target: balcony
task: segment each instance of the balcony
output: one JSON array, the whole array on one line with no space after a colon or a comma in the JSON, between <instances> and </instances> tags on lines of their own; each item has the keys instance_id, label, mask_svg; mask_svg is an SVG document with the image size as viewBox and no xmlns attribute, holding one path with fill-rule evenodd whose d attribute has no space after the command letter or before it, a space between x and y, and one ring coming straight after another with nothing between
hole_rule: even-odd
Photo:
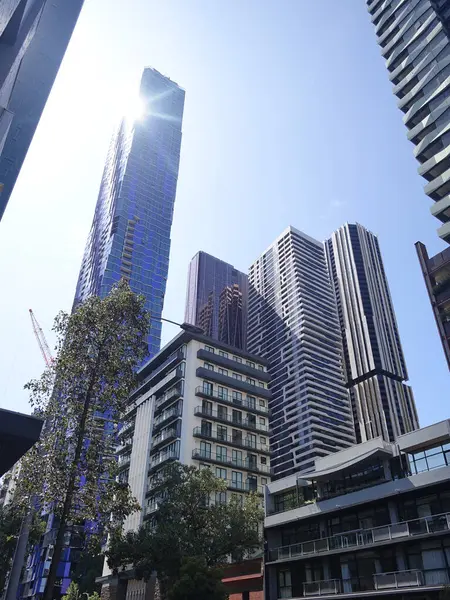
<instances>
[{"instance_id":1,"label":"balcony","mask_svg":"<svg viewBox=\"0 0 450 600\"><path fill-rule=\"evenodd\" d=\"M118 436L122 437L126 435L127 433L130 434L135 425L134 418L133 420L123 423L121 428L118 432Z\"/></svg>"},{"instance_id":2,"label":"balcony","mask_svg":"<svg viewBox=\"0 0 450 600\"><path fill-rule=\"evenodd\" d=\"M379 592L399 590L411 590L424 587L429 588L440 589L449 582L449 578L448 569L443 569L423 570L408 570L384 573L376 573L371 577L357 577L349 579L335 579L303 583L303 597L317 597L335 595L351 596L360 597L360 593L371 592ZM293 597L291 588L287 588L288 593L281 596L287 598Z\"/></svg>"},{"instance_id":3,"label":"balcony","mask_svg":"<svg viewBox=\"0 0 450 600\"><path fill-rule=\"evenodd\" d=\"M170 389L161 397L155 402L155 414L166 405L171 401L173 401L181 396L181 390L178 386Z\"/></svg>"},{"instance_id":4,"label":"balcony","mask_svg":"<svg viewBox=\"0 0 450 600\"><path fill-rule=\"evenodd\" d=\"M249 376L255 379L263 381L267 383L270 381L270 376L268 372L246 364L245 362L239 362L233 359L227 358L222 356L217 353L213 353L205 349L199 349L197 353L197 357L202 360L213 363L219 366L242 374L245 376Z\"/></svg>"},{"instance_id":5,"label":"balcony","mask_svg":"<svg viewBox=\"0 0 450 600\"><path fill-rule=\"evenodd\" d=\"M208 452L198 449L194 449L192 452L192 458L196 460L214 463L223 465L265 475L270 475L270 467L263 465L259 465L254 461L249 461L248 459L242 460L237 459L233 460L231 456L223 456L213 452Z\"/></svg>"},{"instance_id":6,"label":"balcony","mask_svg":"<svg viewBox=\"0 0 450 600\"><path fill-rule=\"evenodd\" d=\"M172 450L167 452L162 453L151 460L150 466L150 470L154 469L167 462L170 461L179 459L179 450Z\"/></svg>"},{"instance_id":7,"label":"balcony","mask_svg":"<svg viewBox=\"0 0 450 600\"><path fill-rule=\"evenodd\" d=\"M161 444L170 440L176 439L178 437L177 428L171 428L161 432L160 434L153 438L151 445L152 451Z\"/></svg>"},{"instance_id":8,"label":"balcony","mask_svg":"<svg viewBox=\"0 0 450 600\"><path fill-rule=\"evenodd\" d=\"M196 396L209 399L238 408L247 410L248 412L252 412L264 416L268 416L270 413L269 408L260 406L257 402L250 402L246 399L238 400L232 398L231 394L225 395L216 388L212 388L212 391L206 387L198 386L195 392Z\"/></svg>"},{"instance_id":9,"label":"balcony","mask_svg":"<svg viewBox=\"0 0 450 600\"><path fill-rule=\"evenodd\" d=\"M269 550L269 562L306 558L316 555L331 553L340 553L348 550L352 551L378 545L384 545L392 542L405 541L418 536L429 536L433 534L445 533L450 531L450 512L437 515L369 529L362 529L312 541L300 543Z\"/></svg>"},{"instance_id":10,"label":"balcony","mask_svg":"<svg viewBox=\"0 0 450 600\"><path fill-rule=\"evenodd\" d=\"M128 455L120 455L118 458L118 463L119 469L123 470L124 469L128 467L129 467L131 459L131 454L126 454Z\"/></svg>"},{"instance_id":11,"label":"balcony","mask_svg":"<svg viewBox=\"0 0 450 600\"><path fill-rule=\"evenodd\" d=\"M248 394L253 395L269 400L271 397L271 391L265 388L251 384L243 380L239 380L227 375L222 374L217 371L202 367L198 367L196 370L196 376L202 379L213 382L217 384L232 388Z\"/></svg>"},{"instance_id":12,"label":"balcony","mask_svg":"<svg viewBox=\"0 0 450 600\"><path fill-rule=\"evenodd\" d=\"M144 514L146 516L154 514L159 509L159 505L156 501L145 507Z\"/></svg>"},{"instance_id":13,"label":"balcony","mask_svg":"<svg viewBox=\"0 0 450 600\"><path fill-rule=\"evenodd\" d=\"M154 429L161 427L165 423L167 423L173 419L181 417L181 410L177 407L165 411L154 420Z\"/></svg>"},{"instance_id":14,"label":"balcony","mask_svg":"<svg viewBox=\"0 0 450 600\"><path fill-rule=\"evenodd\" d=\"M193 430L193 436L199 438L239 448L250 449L263 454L270 455L270 453L268 445L262 445L249 438L244 438L236 436L232 436L224 435L215 431L202 427L195 427Z\"/></svg>"},{"instance_id":15,"label":"balcony","mask_svg":"<svg viewBox=\"0 0 450 600\"><path fill-rule=\"evenodd\" d=\"M233 427L269 434L269 428L267 424L261 424L255 421L253 422L249 419L236 419L235 417L210 409L198 405L194 410L194 415L208 418L214 421L226 424L231 424Z\"/></svg>"}]
</instances>

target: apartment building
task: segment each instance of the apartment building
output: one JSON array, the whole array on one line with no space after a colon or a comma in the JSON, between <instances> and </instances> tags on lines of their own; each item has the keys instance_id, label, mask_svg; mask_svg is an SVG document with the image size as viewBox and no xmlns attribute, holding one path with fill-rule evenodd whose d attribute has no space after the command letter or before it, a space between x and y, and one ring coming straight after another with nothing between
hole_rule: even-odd
<instances>
[{"instance_id":1,"label":"apartment building","mask_svg":"<svg viewBox=\"0 0 450 600\"><path fill-rule=\"evenodd\" d=\"M441 597L450 581L450 419L397 437L396 444L385 441L380 437L316 460L314 472L304 476L293 475L268 484L266 500L266 599L291 598L366 598L370 597L427 600Z\"/></svg>"},{"instance_id":2,"label":"apartment building","mask_svg":"<svg viewBox=\"0 0 450 600\"><path fill-rule=\"evenodd\" d=\"M130 399L124 426L119 434L120 444L118 451L121 480L128 483L143 510L128 517L124 526L125 531L134 530L155 516L160 499L162 478L166 467L175 461L188 465L211 468L216 475L227 482L227 489L211 501L225 503L235 494L242 497L251 492L258 493L263 501L263 491L270 479L269 425L269 401L271 394L268 389L269 377L265 360L217 341L198 333L197 328L188 326L139 370L139 385ZM128 594L145 595L145 583L133 581Z\"/></svg>"}]
</instances>

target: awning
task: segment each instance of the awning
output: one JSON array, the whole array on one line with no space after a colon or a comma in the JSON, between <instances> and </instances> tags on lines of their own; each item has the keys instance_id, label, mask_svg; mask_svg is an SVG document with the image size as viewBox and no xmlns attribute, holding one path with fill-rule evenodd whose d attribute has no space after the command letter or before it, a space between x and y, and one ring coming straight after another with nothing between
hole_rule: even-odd
<instances>
[{"instance_id":1,"label":"awning","mask_svg":"<svg viewBox=\"0 0 450 600\"><path fill-rule=\"evenodd\" d=\"M357 465L362 464L370 459L375 457L384 458L392 456L392 449L380 446L372 449L365 453L359 454L344 462L336 464L326 469L308 474L303 474L301 478L312 481L318 481L328 479L332 476L342 473L342 471L349 469Z\"/></svg>"}]
</instances>

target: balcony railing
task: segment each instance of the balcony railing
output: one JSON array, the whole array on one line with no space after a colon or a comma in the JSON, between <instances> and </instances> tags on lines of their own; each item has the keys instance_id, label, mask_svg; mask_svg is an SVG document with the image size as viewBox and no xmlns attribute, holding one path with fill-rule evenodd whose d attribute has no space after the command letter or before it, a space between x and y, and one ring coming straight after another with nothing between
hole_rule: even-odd
<instances>
[{"instance_id":1,"label":"balcony railing","mask_svg":"<svg viewBox=\"0 0 450 600\"><path fill-rule=\"evenodd\" d=\"M153 458L150 464L150 468L154 468L160 465L169 460L176 460L179 458L179 454L178 450L170 450L172 451L165 452L156 457Z\"/></svg>"},{"instance_id":2,"label":"balcony railing","mask_svg":"<svg viewBox=\"0 0 450 600\"><path fill-rule=\"evenodd\" d=\"M129 465L131 460L131 454L126 454L128 455L120 455L118 459L118 467L122 469Z\"/></svg>"},{"instance_id":3,"label":"balcony railing","mask_svg":"<svg viewBox=\"0 0 450 600\"><path fill-rule=\"evenodd\" d=\"M269 433L269 428L267 424L261 424L256 421L253 421L248 419L238 419L225 413L200 406L197 406L194 410L194 415L205 417L217 421L233 425L235 427L239 428L239 427L265 433Z\"/></svg>"},{"instance_id":4,"label":"balcony railing","mask_svg":"<svg viewBox=\"0 0 450 600\"><path fill-rule=\"evenodd\" d=\"M441 514L369 529L363 529L351 532L347 532L333 536L312 541L304 542L269 550L269 561L276 561L303 557L331 552L364 547L398 539L442 532L450 530L450 512Z\"/></svg>"},{"instance_id":5,"label":"balcony railing","mask_svg":"<svg viewBox=\"0 0 450 600\"><path fill-rule=\"evenodd\" d=\"M303 595L306 597L315 597L344 594L346 595L355 594L356 597L363 592L415 589L423 586L441 588L449 582L449 576L448 569L442 568L441 569L423 570L409 570L375 574L371 577L358 577L347 579L335 579L303 583ZM291 593L281 597L292 598L292 588L286 588Z\"/></svg>"},{"instance_id":6,"label":"balcony railing","mask_svg":"<svg viewBox=\"0 0 450 600\"><path fill-rule=\"evenodd\" d=\"M180 396L181 392L180 388L178 387L174 387L176 388L172 388L168 391L160 398L155 402L155 410L157 410L170 401Z\"/></svg>"},{"instance_id":7,"label":"balcony railing","mask_svg":"<svg viewBox=\"0 0 450 600\"><path fill-rule=\"evenodd\" d=\"M269 415L269 409L265 406L260 406L258 400L252 401L248 401L248 399L240 399L233 398L231 394L225 394L216 388L209 388L201 386L196 387L196 396L211 398L213 400L243 409L265 415ZM255 396L258 393L255 391ZM255 390L257 390L257 386Z\"/></svg>"},{"instance_id":8,"label":"balcony railing","mask_svg":"<svg viewBox=\"0 0 450 600\"><path fill-rule=\"evenodd\" d=\"M240 459L233 459L232 456L224 456L213 452L209 452L199 449L194 449L192 452L192 458L196 460L202 460L225 465L235 468L266 474L270 474L270 467L263 465L258 465L256 461L249 461L248 458L244 460Z\"/></svg>"},{"instance_id":9,"label":"balcony railing","mask_svg":"<svg viewBox=\"0 0 450 600\"><path fill-rule=\"evenodd\" d=\"M153 438L151 446L153 448L164 442L177 437L177 429L175 428L171 428L161 432L160 434Z\"/></svg>"},{"instance_id":10,"label":"balcony railing","mask_svg":"<svg viewBox=\"0 0 450 600\"><path fill-rule=\"evenodd\" d=\"M165 422L173 418L179 417L181 416L181 412L179 408L174 408L164 412L154 420L154 427L158 427L159 426Z\"/></svg>"},{"instance_id":11,"label":"balcony railing","mask_svg":"<svg viewBox=\"0 0 450 600\"><path fill-rule=\"evenodd\" d=\"M193 436L213 441L218 443L225 444L241 448L249 449L270 455L269 446L267 445L260 444L250 438L244 438L236 436L229 436L213 430L211 430L200 426L193 428Z\"/></svg>"}]
</instances>

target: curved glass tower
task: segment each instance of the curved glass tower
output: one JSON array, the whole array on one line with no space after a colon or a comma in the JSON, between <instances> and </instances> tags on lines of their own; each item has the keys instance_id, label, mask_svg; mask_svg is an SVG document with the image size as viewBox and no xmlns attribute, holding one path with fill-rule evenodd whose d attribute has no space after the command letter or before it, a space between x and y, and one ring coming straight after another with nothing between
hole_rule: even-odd
<instances>
[{"instance_id":1,"label":"curved glass tower","mask_svg":"<svg viewBox=\"0 0 450 600\"><path fill-rule=\"evenodd\" d=\"M123 120L112 141L106 162L94 216L83 259L76 291L74 306L91 295L106 296L114 284L123 278L128 281L132 290L145 296L146 306L152 317L148 340L150 357L160 350L161 319L168 271L171 229L180 157L181 133L185 92L177 84L153 69L147 67L141 77L140 96L143 106L143 115L132 123Z\"/></svg>"}]
</instances>

